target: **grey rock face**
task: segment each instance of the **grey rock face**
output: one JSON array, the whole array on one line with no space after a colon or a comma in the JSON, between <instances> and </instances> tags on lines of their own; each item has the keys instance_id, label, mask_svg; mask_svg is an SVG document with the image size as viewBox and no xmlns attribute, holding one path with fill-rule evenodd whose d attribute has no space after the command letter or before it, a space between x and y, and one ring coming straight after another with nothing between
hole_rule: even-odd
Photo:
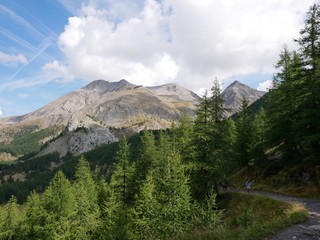
<instances>
[{"instance_id":1,"label":"grey rock face","mask_svg":"<svg viewBox=\"0 0 320 240\"><path fill-rule=\"evenodd\" d=\"M63 136L52 142L38 154L39 156L44 155L49 153L58 152L61 157L65 156L70 151L75 157L85 152L92 150L101 145L118 141L118 139L110 132L108 128L103 127L99 126L92 126L86 129L81 129L77 131L70 132Z\"/></svg>"},{"instance_id":2,"label":"grey rock face","mask_svg":"<svg viewBox=\"0 0 320 240\"><path fill-rule=\"evenodd\" d=\"M229 109L228 116L229 116L239 111L242 103L243 95L249 102L249 104L251 104L263 96L266 92L260 91L259 91L248 86L237 81L235 81L224 90L221 96L222 96L226 108Z\"/></svg>"},{"instance_id":3,"label":"grey rock face","mask_svg":"<svg viewBox=\"0 0 320 240\"><path fill-rule=\"evenodd\" d=\"M68 152L77 155L94 148L102 144L117 141L117 139L109 132L108 127L123 128L127 129L130 133L140 131L146 129L162 129L170 127L172 122L178 120L181 113L184 112L194 114L194 110L198 101L198 96L190 91L176 84L168 84L161 86L148 88L141 86L137 86L124 80L117 82L110 82L102 80L97 80L80 89L65 95L59 98L45 106L35 111L19 117L12 117L0 119L0 132L2 127L19 127L19 125L39 125L41 129L55 125L59 125L64 127L68 133L64 136L50 143L51 144L39 154L43 154L58 151L62 157ZM82 132L75 132L79 127L88 129L86 133Z\"/></svg>"}]
</instances>

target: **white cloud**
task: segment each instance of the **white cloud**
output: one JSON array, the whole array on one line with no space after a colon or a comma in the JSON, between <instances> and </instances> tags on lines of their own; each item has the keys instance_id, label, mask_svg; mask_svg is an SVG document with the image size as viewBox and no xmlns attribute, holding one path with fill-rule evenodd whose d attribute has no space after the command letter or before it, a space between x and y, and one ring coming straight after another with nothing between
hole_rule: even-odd
<instances>
[{"instance_id":1,"label":"white cloud","mask_svg":"<svg viewBox=\"0 0 320 240\"><path fill-rule=\"evenodd\" d=\"M3 114L1 106L0 107L0 116L4 115Z\"/></svg>"},{"instance_id":2,"label":"white cloud","mask_svg":"<svg viewBox=\"0 0 320 240\"><path fill-rule=\"evenodd\" d=\"M51 73L51 76L54 76L54 79L60 82L67 82L73 80L74 78L73 74L71 73L65 65L63 65L57 61L55 61L57 60L53 61L44 65L42 69L44 71L48 73Z\"/></svg>"},{"instance_id":3,"label":"white cloud","mask_svg":"<svg viewBox=\"0 0 320 240\"><path fill-rule=\"evenodd\" d=\"M18 64L26 64L28 61L26 57L23 54L13 55L6 54L0 51L0 64L2 64L8 66L16 66Z\"/></svg>"},{"instance_id":4,"label":"white cloud","mask_svg":"<svg viewBox=\"0 0 320 240\"><path fill-rule=\"evenodd\" d=\"M267 80L267 81L260 83L258 87L257 86L257 90L262 91L270 91L268 90L272 87L273 81L271 80Z\"/></svg>"},{"instance_id":5,"label":"white cloud","mask_svg":"<svg viewBox=\"0 0 320 240\"><path fill-rule=\"evenodd\" d=\"M284 43L288 44L289 48L294 47L293 38L298 37L298 33L303 24L303 19L308 8L315 0L281 0L264 1L248 0L244 1L236 0L164 0L160 2L155 0L145 0L141 10L137 4L135 11L130 11L130 4L126 7L127 0L120 1L110 0L86 1L78 15L69 19L64 31L59 38L59 44L66 57L66 70L75 77L91 81L95 79L102 79L114 81L124 78L136 84L149 85L160 84L168 82L176 82L198 92L202 87L209 88L215 76L224 79L237 75L256 74L271 74L274 70L274 64ZM133 4L139 1L128 1ZM126 15L120 14L128 10Z\"/></svg>"}]
</instances>

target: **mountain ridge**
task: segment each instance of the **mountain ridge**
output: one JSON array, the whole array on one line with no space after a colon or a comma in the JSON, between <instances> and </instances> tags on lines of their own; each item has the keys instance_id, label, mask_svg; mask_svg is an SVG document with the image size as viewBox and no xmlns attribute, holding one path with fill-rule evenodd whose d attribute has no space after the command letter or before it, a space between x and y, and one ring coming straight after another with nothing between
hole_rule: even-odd
<instances>
[{"instance_id":1,"label":"mountain ridge","mask_svg":"<svg viewBox=\"0 0 320 240\"><path fill-rule=\"evenodd\" d=\"M263 96L267 92L260 91L250 87L236 80L232 83L222 92L221 97L223 98L225 106L228 110L228 112L227 116L229 116L239 111L242 103L242 100L243 96L249 101L249 105L256 101Z\"/></svg>"},{"instance_id":2,"label":"mountain ridge","mask_svg":"<svg viewBox=\"0 0 320 240\"><path fill-rule=\"evenodd\" d=\"M22 116L10 117L0 119L0 143L8 143L13 139L12 135L12 131L18 132L24 126L34 125L39 127L36 131L54 126L60 126L58 132L51 136L47 136L41 143L51 141L45 149L43 149L40 155L58 151L62 157L68 152L78 155L84 152L92 149L104 143L108 143L118 141L117 135L119 131L123 134L131 134L142 130L171 128L172 122L178 121L181 114L188 114L194 116L196 107L200 98L197 94L175 83L171 83L158 86L147 87L139 85L132 84L124 79L117 82L110 82L103 80L96 80L77 90L69 93L55 100L39 109ZM235 80L222 94L227 108L232 106L234 111L239 110L239 103L233 106L232 103L237 101L241 103L241 99L238 94L255 94L255 97L249 96L249 101L253 102L258 96L255 90ZM88 129L84 132L78 131L78 129ZM11 137L6 136L11 134ZM58 135L60 138L56 139Z\"/></svg>"}]
</instances>

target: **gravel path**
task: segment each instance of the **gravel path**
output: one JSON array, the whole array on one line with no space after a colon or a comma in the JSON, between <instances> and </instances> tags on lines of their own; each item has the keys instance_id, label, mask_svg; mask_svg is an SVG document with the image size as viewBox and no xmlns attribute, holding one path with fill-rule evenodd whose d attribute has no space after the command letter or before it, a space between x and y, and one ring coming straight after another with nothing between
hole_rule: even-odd
<instances>
[{"instance_id":1,"label":"gravel path","mask_svg":"<svg viewBox=\"0 0 320 240\"><path fill-rule=\"evenodd\" d=\"M307 220L301 223L293 225L289 227L282 230L272 237L265 239L268 240L320 240L320 200L310 199L306 198L302 198L289 196L266 192L260 191L250 191L250 195L262 195L267 196L274 199L287 202L297 202L302 203L309 212L310 215ZM238 189L232 189L229 191L234 191L248 194L247 191Z\"/></svg>"}]
</instances>

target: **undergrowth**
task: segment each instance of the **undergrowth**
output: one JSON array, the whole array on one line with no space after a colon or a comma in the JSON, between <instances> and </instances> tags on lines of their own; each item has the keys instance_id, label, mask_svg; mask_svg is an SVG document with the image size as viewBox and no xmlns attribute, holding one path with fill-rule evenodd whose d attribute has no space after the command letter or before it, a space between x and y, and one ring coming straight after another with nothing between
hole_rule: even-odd
<instances>
[{"instance_id":1,"label":"undergrowth","mask_svg":"<svg viewBox=\"0 0 320 240\"><path fill-rule=\"evenodd\" d=\"M238 193L225 193L220 196L219 202L222 209L225 209L225 214L223 223L212 231L196 231L179 237L174 239L197 240L254 240L263 239L275 233L284 227L303 221L307 218L308 214L306 210L303 206L296 203L287 203L261 196L254 196Z\"/></svg>"}]
</instances>

